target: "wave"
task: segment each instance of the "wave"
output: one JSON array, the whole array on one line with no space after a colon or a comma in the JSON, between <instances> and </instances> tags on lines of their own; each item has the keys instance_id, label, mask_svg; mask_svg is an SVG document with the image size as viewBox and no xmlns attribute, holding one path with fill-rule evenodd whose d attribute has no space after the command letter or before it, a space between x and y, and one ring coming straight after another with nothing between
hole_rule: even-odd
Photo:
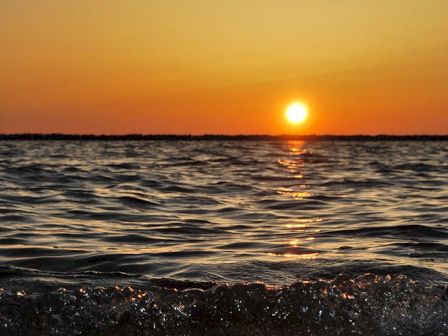
<instances>
[{"instance_id":1,"label":"wave","mask_svg":"<svg viewBox=\"0 0 448 336\"><path fill-rule=\"evenodd\" d=\"M429 286L404 276L362 274L357 276L341 275L331 280L301 280L288 286L274 287L258 283L226 285L222 284L185 282L164 280L153 281L149 287L140 289L124 286L63 288L48 290L44 287L29 292L19 289L0 289L0 335L330 335L446 335L448 331L448 307L447 288L443 286Z\"/></svg>"}]
</instances>

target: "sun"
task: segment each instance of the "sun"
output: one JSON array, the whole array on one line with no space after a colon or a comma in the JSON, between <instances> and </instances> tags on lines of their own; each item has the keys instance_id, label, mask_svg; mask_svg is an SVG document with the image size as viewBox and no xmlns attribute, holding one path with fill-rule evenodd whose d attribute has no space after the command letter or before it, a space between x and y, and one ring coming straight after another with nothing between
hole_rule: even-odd
<instances>
[{"instance_id":1,"label":"sun","mask_svg":"<svg viewBox=\"0 0 448 336\"><path fill-rule=\"evenodd\" d=\"M287 106L285 113L286 118L290 123L297 124L301 123L305 121L308 115L308 109L306 105L302 103L298 102L294 102Z\"/></svg>"}]
</instances>

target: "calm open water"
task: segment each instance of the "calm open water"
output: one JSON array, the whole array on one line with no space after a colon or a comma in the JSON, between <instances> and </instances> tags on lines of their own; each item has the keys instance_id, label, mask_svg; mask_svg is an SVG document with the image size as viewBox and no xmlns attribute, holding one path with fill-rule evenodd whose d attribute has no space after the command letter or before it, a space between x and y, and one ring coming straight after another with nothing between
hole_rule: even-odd
<instances>
[{"instance_id":1,"label":"calm open water","mask_svg":"<svg viewBox=\"0 0 448 336\"><path fill-rule=\"evenodd\" d=\"M329 335L448 335L448 142L355 142L208 141L24 142L7 141L0 143L0 335Z\"/></svg>"}]
</instances>

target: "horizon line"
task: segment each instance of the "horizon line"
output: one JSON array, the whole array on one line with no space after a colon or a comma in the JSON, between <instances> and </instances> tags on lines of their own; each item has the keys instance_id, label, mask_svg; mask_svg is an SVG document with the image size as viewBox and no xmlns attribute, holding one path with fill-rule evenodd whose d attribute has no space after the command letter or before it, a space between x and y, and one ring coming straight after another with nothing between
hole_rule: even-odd
<instances>
[{"instance_id":1,"label":"horizon line","mask_svg":"<svg viewBox=\"0 0 448 336\"><path fill-rule=\"evenodd\" d=\"M353 134L345 135L331 134L281 134L277 135L261 134L174 134L140 134L136 133L120 134L91 134L87 133L83 134L67 133L0 133L0 140L368 140L372 141L385 140L417 140L419 141L448 140L448 134Z\"/></svg>"}]
</instances>

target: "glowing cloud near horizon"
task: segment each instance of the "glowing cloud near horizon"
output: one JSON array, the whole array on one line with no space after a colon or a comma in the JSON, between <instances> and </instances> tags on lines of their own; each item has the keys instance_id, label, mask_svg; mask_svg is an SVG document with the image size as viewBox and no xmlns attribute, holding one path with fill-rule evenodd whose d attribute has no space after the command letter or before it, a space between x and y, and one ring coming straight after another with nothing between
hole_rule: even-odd
<instances>
[{"instance_id":1,"label":"glowing cloud near horizon","mask_svg":"<svg viewBox=\"0 0 448 336\"><path fill-rule=\"evenodd\" d=\"M302 123L307 119L308 113L308 109L306 105L302 103L298 102L294 102L287 106L285 113L285 116L289 123L296 124Z\"/></svg>"}]
</instances>

